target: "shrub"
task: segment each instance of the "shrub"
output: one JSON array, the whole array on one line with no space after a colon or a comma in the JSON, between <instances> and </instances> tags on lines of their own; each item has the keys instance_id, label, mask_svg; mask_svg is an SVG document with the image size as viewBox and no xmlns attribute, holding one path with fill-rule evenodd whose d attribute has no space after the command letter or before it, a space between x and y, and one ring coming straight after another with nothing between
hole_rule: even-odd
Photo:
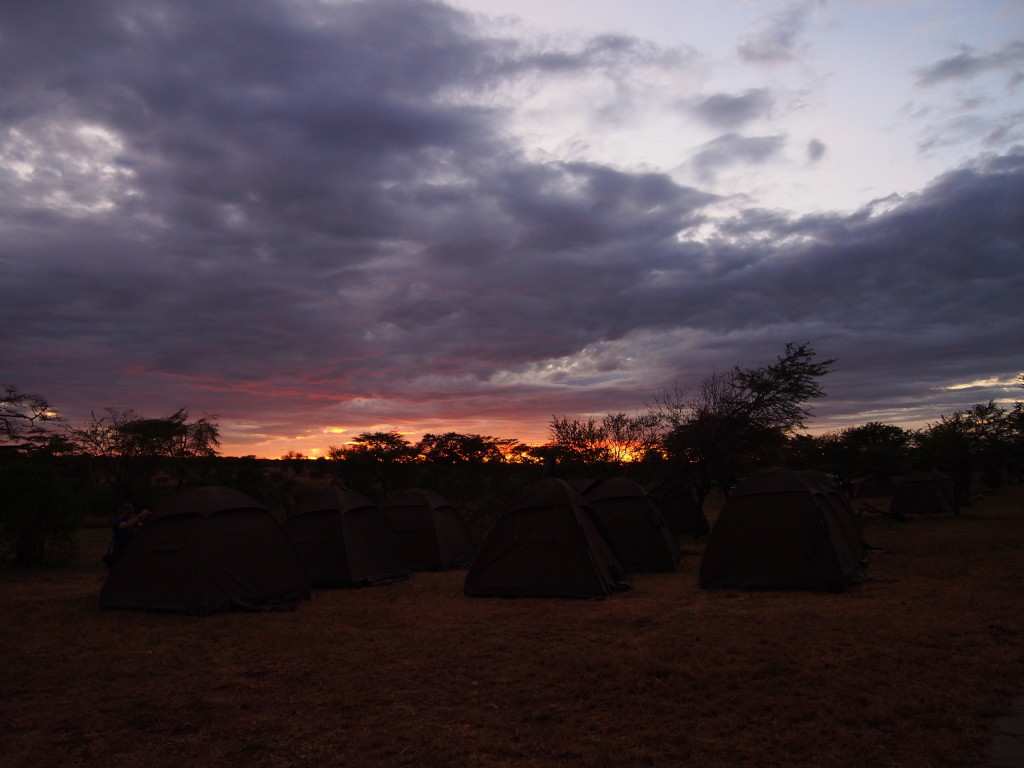
<instances>
[{"instance_id":1,"label":"shrub","mask_svg":"<svg viewBox=\"0 0 1024 768\"><path fill-rule=\"evenodd\" d=\"M0 464L0 485L3 489L3 497L0 501L0 544L17 566L23 568L32 568L44 565L68 565L77 553L76 532L81 520L81 505L65 479L43 457L15 454L6 456Z\"/></svg>"}]
</instances>

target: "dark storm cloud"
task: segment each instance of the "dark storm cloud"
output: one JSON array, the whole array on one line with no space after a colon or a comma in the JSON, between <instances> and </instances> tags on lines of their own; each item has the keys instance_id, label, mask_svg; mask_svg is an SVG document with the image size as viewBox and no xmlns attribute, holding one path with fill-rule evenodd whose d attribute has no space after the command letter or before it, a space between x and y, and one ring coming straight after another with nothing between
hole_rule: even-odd
<instances>
[{"instance_id":1,"label":"dark storm cloud","mask_svg":"<svg viewBox=\"0 0 1024 768\"><path fill-rule=\"evenodd\" d=\"M740 95L724 94L715 94L702 99L693 105L693 112L701 119L713 127L725 130L734 130L756 119L767 116L775 100L768 89L750 89Z\"/></svg>"},{"instance_id":2,"label":"dark storm cloud","mask_svg":"<svg viewBox=\"0 0 1024 768\"><path fill-rule=\"evenodd\" d=\"M1024 63L1024 41L1015 41L990 54L978 54L972 47L964 46L959 53L918 70L918 85L930 86L949 81L967 80L989 71L1009 70L1013 79L1019 78L1019 69Z\"/></svg>"},{"instance_id":3,"label":"dark storm cloud","mask_svg":"<svg viewBox=\"0 0 1024 768\"><path fill-rule=\"evenodd\" d=\"M415 345L444 318L465 323L466 313L436 308L460 298L443 267L454 260L469 271L497 258L541 262L540 248L588 248L602 238L626 239L656 225L652 211L673 211L675 230L711 195L678 188L660 175L630 178L601 168L547 169L522 162L516 147L500 135L494 110L473 105L466 94L522 72L626 66L631 58L647 64L654 49L622 37L600 37L571 52L545 52L473 36L465 17L439 4L399 1L336 5L222 3L213 8L188 3L99 5L86 14L73 2L64 13L26 9L3 17L5 40L29 42L5 48L5 68L16 73L17 86L3 96L9 157L32 171L5 185L5 222L26 235L17 256L28 283L69 262L45 285L57 308L40 323L69 322L67 335L107 349L107 358L141 359L142 369L174 368L190 375L212 375L229 350L232 377L257 378L270 361L309 365L328 348L333 360L365 361ZM7 303L11 316L28 315L29 292ZM99 127L106 154L82 143ZM20 346L30 347L36 323L30 322ZM403 304L403 295L430 296Z\"/></svg>"},{"instance_id":4,"label":"dark storm cloud","mask_svg":"<svg viewBox=\"0 0 1024 768\"><path fill-rule=\"evenodd\" d=\"M718 310L723 322L754 327L768 319L781 328L817 329L820 351L839 350L847 387L826 405L839 410L853 402L898 403L911 394L924 407L934 407L940 387L973 369L1011 377L1020 365L1021 346L1016 342L1024 328L1018 297L1024 288L1024 239L1024 154L995 159L942 176L918 195L911 196L886 212L792 218L769 212L751 212L734 220L726 231L743 242L774 242L746 269L718 283L725 295L743 296L740 311Z\"/></svg>"},{"instance_id":5,"label":"dark storm cloud","mask_svg":"<svg viewBox=\"0 0 1024 768\"><path fill-rule=\"evenodd\" d=\"M494 420L635 408L678 374L697 380L715 367L770 362L787 340L808 341L847 372L830 391L833 413L850 414L879 398L898 404L978 371L1002 375L1020 364L1024 164L1011 153L942 177L920 194L848 215L798 216L749 208L724 221L709 218L720 197L656 172L629 172L592 162L533 162L507 131L502 97L541 73L594 72L625 78L631 67L688 65L686 50L664 51L628 38L600 37L563 49L488 37L463 15L438 3L402 0L328 4L257 2L188 2L23 4L0 11L0 64L10 83L0 94L0 321L6 329L1 357L11 382L84 414L111 404L156 414L182 407L216 413L253 435L303 424L378 424L418 418L442 431L472 418ZM786 137L727 134L701 147L690 161L705 181L725 168L766 163L781 154ZM766 91L705 98L698 107L710 125L739 126L772 106ZM776 44L795 42L796 10L777 31ZM807 145L810 160L822 156L823 141Z\"/></svg>"}]
</instances>

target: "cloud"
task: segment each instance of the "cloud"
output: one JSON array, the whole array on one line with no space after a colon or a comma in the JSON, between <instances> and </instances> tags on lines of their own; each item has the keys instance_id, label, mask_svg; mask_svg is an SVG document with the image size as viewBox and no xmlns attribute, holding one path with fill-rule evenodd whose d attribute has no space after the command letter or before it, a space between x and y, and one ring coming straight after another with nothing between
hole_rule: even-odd
<instances>
[{"instance_id":1,"label":"cloud","mask_svg":"<svg viewBox=\"0 0 1024 768\"><path fill-rule=\"evenodd\" d=\"M1024 61L1024 42L1014 41L989 54L976 54L974 47L962 46L959 53L917 70L917 84L924 86L932 86L949 81L959 81L968 80L990 71L1009 70L1020 66ZM1011 75L1015 80L1019 79L1020 72L1016 71Z\"/></svg>"},{"instance_id":2,"label":"cloud","mask_svg":"<svg viewBox=\"0 0 1024 768\"><path fill-rule=\"evenodd\" d=\"M705 181L712 181L720 169L739 164L762 164L779 155L784 146L785 137L780 135L770 136L746 137L735 134L725 134L703 145L693 158L692 162L700 178Z\"/></svg>"},{"instance_id":3,"label":"cloud","mask_svg":"<svg viewBox=\"0 0 1024 768\"><path fill-rule=\"evenodd\" d=\"M692 111L701 119L713 127L727 130L739 128L747 123L767 115L775 100L768 89L748 89L742 95L736 95L720 93L702 98L692 106Z\"/></svg>"},{"instance_id":4,"label":"cloud","mask_svg":"<svg viewBox=\"0 0 1024 768\"><path fill-rule=\"evenodd\" d=\"M821 141L817 139L813 139L807 143L807 153L808 159L811 163L815 163L821 160L824 156L827 150L826 145Z\"/></svg>"},{"instance_id":5,"label":"cloud","mask_svg":"<svg viewBox=\"0 0 1024 768\"><path fill-rule=\"evenodd\" d=\"M783 156L787 134L744 136L737 130L771 111L774 95L766 87L715 93L689 101L706 124L728 133L690 148L683 163L698 173L694 187L659 169L533 156L529 139L508 129L521 97L542 77L602 77L638 90L631 73L690 74L690 55L617 36L562 43L498 37L442 3L401 0L315 4L228 0L213 5L110 1L98 7L28 5L0 16L0 64L12 77L0 96L0 322L7 328L2 359L11 383L46 396L79 419L110 404L154 415L180 409L218 414L232 439L254 447L267 435L320 436L326 423L349 434L393 425L516 436L527 413L545 423L551 413L600 413L641 407L656 389L679 377L692 384L715 368L770 362L785 342L810 340L823 356L840 358L822 414L838 420L872 408L933 407L954 401L950 383L1015 375L1021 326L1024 160L1004 143L990 156L938 177L928 188L850 213L809 215L758 207L751 197L725 200L710 186L721 173L766 165ZM793 49L805 4L778 18L777 53ZM824 157L827 135L805 144L811 162Z\"/></svg>"},{"instance_id":6,"label":"cloud","mask_svg":"<svg viewBox=\"0 0 1024 768\"><path fill-rule=\"evenodd\" d=\"M794 4L761 19L755 26L753 30L742 36L737 44L737 52L742 60L749 63L785 63L794 59L800 42L800 37L807 25L807 19L814 6L814 2L802 2Z\"/></svg>"}]
</instances>

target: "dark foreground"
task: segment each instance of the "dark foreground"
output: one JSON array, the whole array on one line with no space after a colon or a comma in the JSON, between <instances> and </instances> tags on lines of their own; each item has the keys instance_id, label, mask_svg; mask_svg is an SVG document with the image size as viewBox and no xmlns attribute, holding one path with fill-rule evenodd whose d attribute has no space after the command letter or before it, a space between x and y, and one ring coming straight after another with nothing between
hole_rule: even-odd
<instances>
[{"instance_id":1,"label":"dark foreground","mask_svg":"<svg viewBox=\"0 0 1024 768\"><path fill-rule=\"evenodd\" d=\"M463 572L421 574L387 587L319 592L295 612L194 617L101 611L96 600L106 572L98 560L106 543L103 529L83 530L83 561L71 569L0 577L0 766L214 765L279 766L449 766L453 768L619 766L835 766L972 766L982 759L994 722L1024 690L1024 490L1014 489L979 501L963 515L898 522L877 516L867 521L866 538L887 551L871 554L870 581L841 594L703 591L695 585L701 543L683 539L688 555L677 573L633 577L634 590L600 601L471 599L462 595Z\"/></svg>"}]
</instances>

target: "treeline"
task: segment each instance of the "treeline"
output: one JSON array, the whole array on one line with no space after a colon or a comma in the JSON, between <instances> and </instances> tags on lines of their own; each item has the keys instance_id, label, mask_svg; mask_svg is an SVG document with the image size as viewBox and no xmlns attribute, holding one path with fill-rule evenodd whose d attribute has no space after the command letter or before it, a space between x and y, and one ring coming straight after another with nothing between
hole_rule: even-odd
<instances>
[{"instance_id":1,"label":"treeline","mask_svg":"<svg viewBox=\"0 0 1024 768\"><path fill-rule=\"evenodd\" d=\"M826 395L820 381L831 371L834 360L817 361L809 345L788 344L774 364L711 374L692 392L673 386L655 394L642 413L610 413L601 418L551 417L548 442L537 447L486 436L451 433L425 436L415 445L396 432L364 433L345 447L330 447L328 459L370 467L388 464L483 465L497 462L542 464L550 473L595 476L624 473L648 484L667 478L690 489L701 504L713 489L729 490L738 479L761 466L781 466L822 471L845 483L872 474L892 475L917 470L939 470L953 475L968 495L973 477L992 487L1017 479L1024 462L1024 403L1017 401L1007 409L991 402L953 413L915 431L878 421L817 435L801 432L812 415L811 402Z\"/></svg>"},{"instance_id":2,"label":"treeline","mask_svg":"<svg viewBox=\"0 0 1024 768\"><path fill-rule=\"evenodd\" d=\"M964 499L970 497L972 481L992 487L1017 480L1024 462L1024 404L1018 401L1006 409L990 401L940 418L920 431L874 422L820 435L801 433L812 414L811 403L825 394L821 383L836 361L819 361L808 344L789 344L773 364L713 373L691 392L673 386L655 394L642 412L583 418L552 415L547 443L537 446L506 438L452 432L425 435L415 444L396 431L363 433L346 446L330 446L326 456L312 459L293 452L278 460L220 456L220 432L215 416L192 419L184 408L166 417L146 418L129 409L108 409L81 425L67 425L44 397L7 386L0 404L0 557L25 567L69 561L74 555L75 532L85 518L107 516L123 500L151 507L188 485L222 484L245 491L282 516L310 486L341 482L376 500L393 488L425 486L443 493L473 516L482 516L524 484L547 475L599 477L624 474L648 486L670 483L690 490L701 505L712 491L727 493L739 478L763 465L826 471L844 484L872 474L891 475L919 469L944 471L954 476Z\"/></svg>"}]
</instances>

